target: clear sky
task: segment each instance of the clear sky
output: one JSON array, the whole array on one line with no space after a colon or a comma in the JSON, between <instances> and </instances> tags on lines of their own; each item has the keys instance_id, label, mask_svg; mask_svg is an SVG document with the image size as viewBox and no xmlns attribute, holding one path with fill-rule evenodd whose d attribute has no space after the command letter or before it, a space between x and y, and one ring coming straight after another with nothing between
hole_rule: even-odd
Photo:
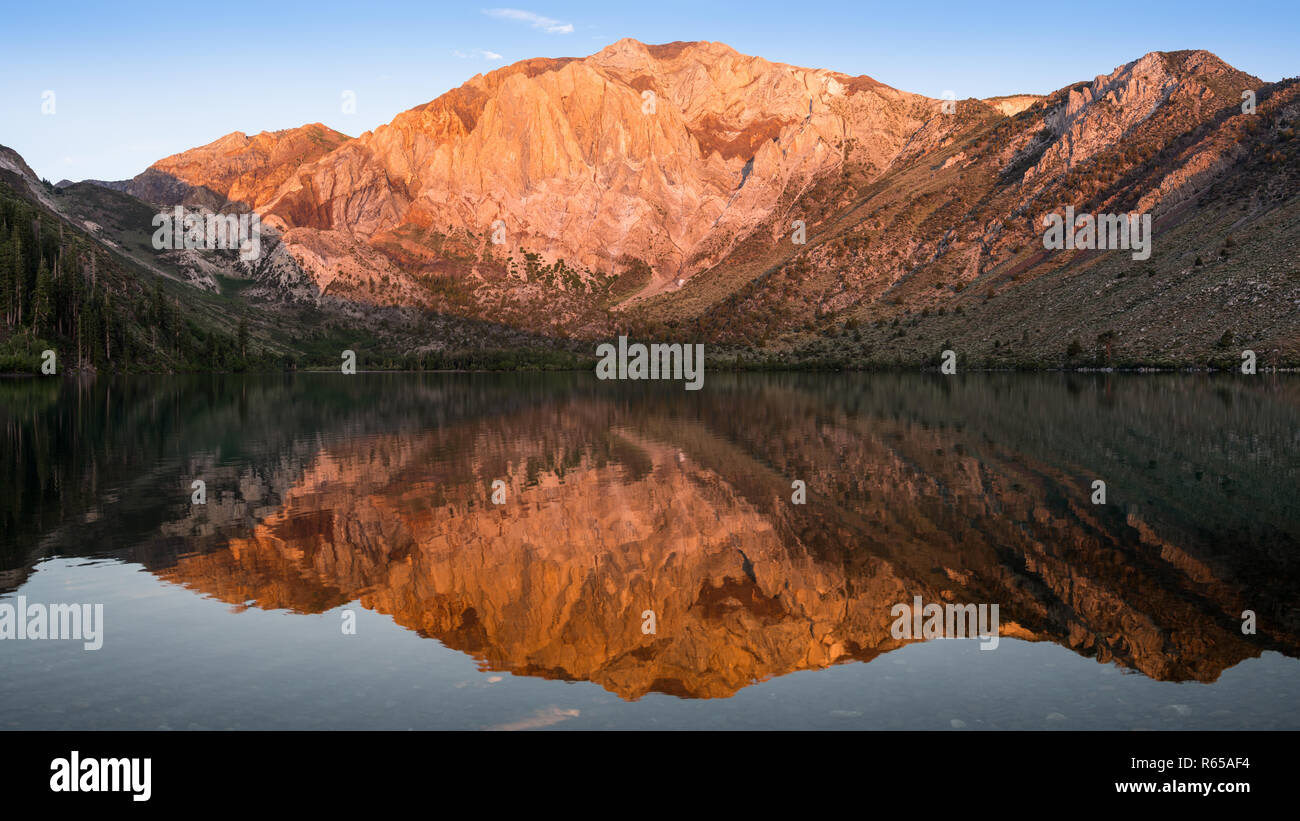
<instances>
[{"instance_id":1,"label":"clear sky","mask_svg":"<svg viewBox=\"0 0 1300 821\"><path fill-rule=\"evenodd\" d=\"M959 98L1046 92L1104 73L1149 51L1202 48L1269 82L1300 74L1300 0L1272 2L1004 2L731 2L500 0L475 3L269 0L263 3L187 4L37 0L6 4L0 16L0 143L16 149L43 178L120 179L133 176L161 157L214 140L228 132L274 130L319 121L355 137L481 73L528 57L588 55L625 36L656 44L677 40L716 40L770 60L870 76L895 87L936 97L951 89ZM343 113L343 91L355 92L355 113ZM53 114L42 112L52 91Z\"/></svg>"}]
</instances>

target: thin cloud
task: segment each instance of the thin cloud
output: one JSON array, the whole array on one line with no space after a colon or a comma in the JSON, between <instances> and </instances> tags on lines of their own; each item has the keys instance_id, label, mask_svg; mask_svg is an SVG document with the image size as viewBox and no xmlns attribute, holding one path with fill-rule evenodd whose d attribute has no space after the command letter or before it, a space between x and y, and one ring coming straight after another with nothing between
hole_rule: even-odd
<instances>
[{"instance_id":1,"label":"thin cloud","mask_svg":"<svg viewBox=\"0 0 1300 821\"><path fill-rule=\"evenodd\" d=\"M574 32L574 25L566 23L525 10L507 8L483 9L484 14L499 19L526 23L532 27L551 34L568 34Z\"/></svg>"},{"instance_id":2,"label":"thin cloud","mask_svg":"<svg viewBox=\"0 0 1300 821\"><path fill-rule=\"evenodd\" d=\"M462 59L473 59L477 58L494 61L503 59L503 55L486 49L473 49L467 50L453 49L453 55Z\"/></svg>"}]
</instances>

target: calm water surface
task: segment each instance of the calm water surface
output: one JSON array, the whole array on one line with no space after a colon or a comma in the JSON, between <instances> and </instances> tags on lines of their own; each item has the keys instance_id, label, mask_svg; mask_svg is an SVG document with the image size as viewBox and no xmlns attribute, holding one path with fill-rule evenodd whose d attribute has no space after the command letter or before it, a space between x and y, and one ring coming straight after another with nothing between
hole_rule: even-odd
<instances>
[{"instance_id":1,"label":"calm water surface","mask_svg":"<svg viewBox=\"0 0 1300 821\"><path fill-rule=\"evenodd\" d=\"M0 381L0 601L103 603L105 642L94 652L75 641L0 640L0 728L496 728L1300 729L1300 380L1172 375L709 375L698 393L675 384L601 383L592 375L302 375ZM997 603L1002 640L987 652L974 640L896 640L890 608L919 596L926 602ZM207 504L191 504L193 480L206 482ZM793 481L806 482L806 504L791 503ZM1106 505L1091 503L1096 479L1106 482ZM1242 633L1244 610L1256 613L1256 632Z\"/></svg>"}]
</instances>

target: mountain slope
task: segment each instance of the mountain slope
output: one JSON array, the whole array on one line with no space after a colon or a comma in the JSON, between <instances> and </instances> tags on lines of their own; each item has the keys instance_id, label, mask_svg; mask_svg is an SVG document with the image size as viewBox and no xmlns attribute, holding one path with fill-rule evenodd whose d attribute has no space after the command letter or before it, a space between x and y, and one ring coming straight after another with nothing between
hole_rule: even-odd
<instances>
[{"instance_id":1,"label":"mountain slope","mask_svg":"<svg viewBox=\"0 0 1300 821\"><path fill-rule=\"evenodd\" d=\"M1061 90L1009 119L970 102L959 104L943 147L901 160L850 203L842 184L812 191L791 210L809 216L809 244L755 234L744 265L719 266L679 293L647 306L642 315L649 328L666 320L684 323L693 334L746 349L794 350L790 357L901 364L922 362L951 347L969 361L987 364L1065 364L1070 341L1082 339L1091 364L1095 337L1113 332L1107 357L1133 365L1205 362L1226 330L1295 362L1300 353L1296 299L1300 298L1300 225L1290 192L1297 188L1296 144L1291 137L1298 110L1295 82L1265 85L1201 52L1149 56L1093 83ZM1154 228L1151 259L1136 262L1126 251L1046 251L1041 218L1070 206L1080 213L1152 213ZM1240 110L1241 88L1258 89L1259 109L1249 116ZM1249 289L1226 305L1207 294Z\"/></svg>"},{"instance_id":2,"label":"mountain slope","mask_svg":"<svg viewBox=\"0 0 1300 821\"><path fill-rule=\"evenodd\" d=\"M681 43L655 47L625 39L584 60L528 61L484 75L307 165L281 189L266 211L287 227L339 232L376 244L392 239L422 249L408 228L425 237L447 232L461 239L475 259L500 265L519 247L591 272L607 272L618 257L629 256L652 263L656 287L723 257L735 241L766 216L777 199L844 161L849 140L859 141L853 153L863 163L882 168L935 107L934 101L888 88L873 81L767 62L714 43ZM506 241L497 249L486 242L499 219Z\"/></svg>"},{"instance_id":3,"label":"mountain slope","mask_svg":"<svg viewBox=\"0 0 1300 821\"><path fill-rule=\"evenodd\" d=\"M259 211L281 250L273 272L256 276L262 297L291 296L351 322L384 315L403 326L385 342L400 351L446 350L448 342L422 329L415 315L481 320L580 347L617 333L702 341L726 359L847 366L918 365L952 346L966 362L993 365L1226 364L1245 343L1269 350L1272 363L1300 363L1297 266L1296 81L1267 84L1202 51L1156 52L1058 92L948 103L890 88L872 79L769 62L714 42L646 45L624 39L586 58L527 60L481 76L352 140L318 125L250 138L237 134L161 161L130 184L154 204L186 203L217 209L237 200ZM1137 261L1126 251L1050 251L1044 247L1042 218L1069 207L1080 213L1151 214L1151 257ZM1243 111L1243 92L1257 96L1257 111Z\"/></svg>"},{"instance_id":4,"label":"mountain slope","mask_svg":"<svg viewBox=\"0 0 1300 821\"><path fill-rule=\"evenodd\" d=\"M296 128L258 134L250 137L241 132L232 132L206 145L163 158L132 179L114 182L93 180L85 181L130 194L146 202L157 205L201 205L217 211L229 202L255 208L264 204L297 168L332 151L351 138L318 122ZM60 187L69 185L69 181L62 181Z\"/></svg>"},{"instance_id":5,"label":"mountain slope","mask_svg":"<svg viewBox=\"0 0 1300 821\"><path fill-rule=\"evenodd\" d=\"M104 233L100 225L75 219L63 211L64 193L40 181L15 152L0 146L0 316L0 373L17 371L40 372L46 351L54 352L54 373L86 370L169 371L270 366L276 355L260 345L249 344L246 316L227 307L196 299L194 290L170 280L164 272L144 266ZM136 217L150 212L139 202Z\"/></svg>"}]
</instances>

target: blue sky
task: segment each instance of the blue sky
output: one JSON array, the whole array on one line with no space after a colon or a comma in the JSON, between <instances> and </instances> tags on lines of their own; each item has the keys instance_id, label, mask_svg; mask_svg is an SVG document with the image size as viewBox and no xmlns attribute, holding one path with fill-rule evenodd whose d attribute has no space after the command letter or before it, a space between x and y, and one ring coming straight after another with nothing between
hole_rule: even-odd
<instances>
[{"instance_id":1,"label":"blue sky","mask_svg":"<svg viewBox=\"0 0 1300 821\"><path fill-rule=\"evenodd\" d=\"M742 52L793 64L869 75L892 86L937 97L950 88L959 98L1048 91L1097 76L1152 50L1207 48L1238 68L1271 81L1300 74L1300 2L1189 2L973 3L779 2L712 3L663 0L654 3L488 0L482 4L422 2L277 2L193 7L173 4L66 0L56 4L36 2L6 6L0 40L0 143L18 150L42 177L126 179L165 155L206 143L234 130L254 133L319 121L353 136L390 120L396 113L434 98L472 76L531 56L585 56L625 36L656 44L676 40L719 40ZM355 92L355 114L342 113L343 91ZM42 113L44 92L53 91L54 114Z\"/></svg>"}]
</instances>

